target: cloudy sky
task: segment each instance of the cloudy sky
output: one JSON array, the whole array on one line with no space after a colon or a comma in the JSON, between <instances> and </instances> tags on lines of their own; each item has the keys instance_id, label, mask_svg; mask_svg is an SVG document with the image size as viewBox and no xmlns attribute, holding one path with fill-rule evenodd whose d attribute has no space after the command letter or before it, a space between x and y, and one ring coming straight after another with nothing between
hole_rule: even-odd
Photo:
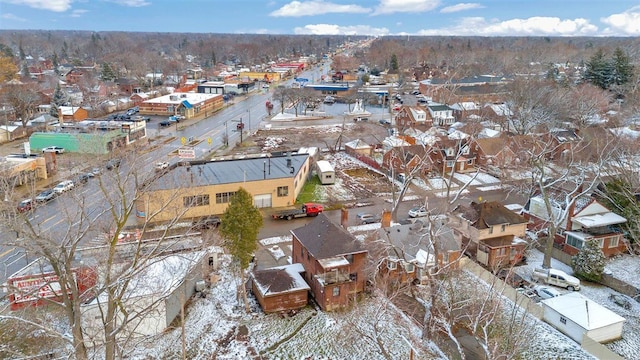
<instances>
[{"instance_id":1,"label":"cloudy sky","mask_svg":"<svg viewBox=\"0 0 640 360\"><path fill-rule=\"evenodd\" d=\"M640 0L485 0L465 2L445 0L303 0L289 1L267 0L0 0L0 29L23 29L113 31L220 33L306 34L399 35L518 36L640 36Z\"/></svg>"}]
</instances>

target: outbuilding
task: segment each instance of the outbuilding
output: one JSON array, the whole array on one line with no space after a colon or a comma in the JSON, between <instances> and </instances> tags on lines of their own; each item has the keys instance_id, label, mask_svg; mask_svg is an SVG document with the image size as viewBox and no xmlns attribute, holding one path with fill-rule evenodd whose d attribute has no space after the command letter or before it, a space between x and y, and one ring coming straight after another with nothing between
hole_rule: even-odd
<instances>
[{"instance_id":1,"label":"outbuilding","mask_svg":"<svg viewBox=\"0 0 640 360\"><path fill-rule=\"evenodd\" d=\"M293 264L256 271L251 275L252 281L252 290L265 313L269 313L293 310L301 308L307 305L308 299L308 293L310 288L301 275L304 271L303 267L300 263Z\"/></svg>"},{"instance_id":2,"label":"outbuilding","mask_svg":"<svg viewBox=\"0 0 640 360\"><path fill-rule=\"evenodd\" d=\"M584 342L586 336L600 343L604 343L616 340L622 337L622 330L625 319L595 302L575 292L572 292L567 294L540 301L543 307L543 319L551 325L580 344Z\"/></svg>"},{"instance_id":3,"label":"outbuilding","mask_svg":"<svg viewBox=\"0 0 640 360\"><path fill-rule=\"evenodd\" d=\"M335 171L332 165L328 161L324 160L319 160L316 164L317 174L320 179L321 184L325 185L334 184L335 182Z\"/></svg>"}]
</instances>

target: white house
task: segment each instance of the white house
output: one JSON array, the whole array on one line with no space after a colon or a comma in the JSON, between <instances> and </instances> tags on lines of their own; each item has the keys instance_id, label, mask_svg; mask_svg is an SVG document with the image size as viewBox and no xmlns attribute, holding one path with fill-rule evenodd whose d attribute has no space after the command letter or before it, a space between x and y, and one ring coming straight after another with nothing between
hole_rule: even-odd
<instances>
[{"instance_id":1,"label":"white house","mask_svg":"<svg viewBox=\"0 0 640 360\"><path fill-rule=\"evenodd\" d=\"M622 337L622 330L625 319L595 302L583 296L576 292L572 292L567 294L541 301L543 308L543 320L551 325L580 344L583 343L585 334L597 342L604 343L618 339Z\"/></svg>"}]
</instances>

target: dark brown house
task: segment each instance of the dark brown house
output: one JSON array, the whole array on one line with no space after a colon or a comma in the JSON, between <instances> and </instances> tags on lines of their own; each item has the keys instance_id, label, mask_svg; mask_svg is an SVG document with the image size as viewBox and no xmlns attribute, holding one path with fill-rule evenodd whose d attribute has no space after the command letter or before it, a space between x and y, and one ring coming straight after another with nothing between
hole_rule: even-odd
<instances>
[{"instance_id":1,"label":"dark brown house","mask_svg":"<svg viewBox=\"0 0 640 360\"><path fill-rule=\"evenodd\" d=\"M280 312L298 309L306 306L308 299L308 293L310 288L301 275L304 270L301 264L292 264L292 265L270 268L258 271L251 274L252 282L252 290L265 313Z\"/></svg>"},{"instance_id":2,"label":"dark brown house","mask_svg":"<svg viewBox=\"0 0 640 360\"><path fill-rule=\"evenodd\" d=\"M311 294L323 311L331 311L346 307L355 295L364 292L366 280L364 269L367 261L367 251L359 241L345 229L329 220L325 214L321 213L305 226L290 231L293 235L292 262L302 264L305 271L303 276L311 289Z\"/></svg>"}]
</instances>

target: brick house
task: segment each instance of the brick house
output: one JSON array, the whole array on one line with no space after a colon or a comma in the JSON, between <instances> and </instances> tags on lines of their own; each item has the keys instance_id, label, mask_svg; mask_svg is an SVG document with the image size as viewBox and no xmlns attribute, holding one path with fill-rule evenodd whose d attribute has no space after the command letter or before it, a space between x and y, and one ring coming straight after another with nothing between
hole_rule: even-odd
<instances>
[{"instance_id":1,"label":"brick house","mask_svg":"<svg viewBox=\"0 0 640 360\"><path fill-rule=\"evenodd\" d=\"M448 214L449 221L448 226L454 231L454 236L460 243L465 252L490 269L495 270L507 266L516 264L524 260L524 251L527 244L524 239L527 228L527 219L495 201L479 203L473 202L469 205L459 205Z\"/></svg>"},{"instance_id":2,"label":"brick house","mask_svg":"<svg viewBox=\"0 0 640 360\"><path fill-rule=\"evenodd\" d=\"M251 274L251 278L252 290L262 308L265 313L279 312L299 309L307 305L308 301L308 293L310 288L301 275L305 271L300 263L270 268L256 271Z\"/></svg>"},{"instance_id":3,"label":"brick house","mask_svg":"<svg viewBox=\"0 0 640 360\"><path fill-rule=\"evenodd\" d=\"M570 130L559 129L551 131L544 136L547 140L550 148L553 149L553 153L549 156L554 160L567 158L581 140L582 140L576 131Z\"/></svg>"},{"instance_id":4,"label":"brick house","mask_svg":"<svg viewBox=\"0 0 640 360\"><path fill-rule=\"evenodd\" d=\"M421 170L417 173L425 174L433 170L433 165L431 157L429 155L430 148L423 145L412 145L408 146L404 146L394 147L385 152L382 159L382 167L389 172L395 174L416 172L414 171L418 166Z\"/></svg>"},{"instance_id":5,"label":"brick house","mask_svg":"<svg viewBox=\"0 0 640 360\"><path fill-rule=\"evenodd\" d=\"M459 173L475 171L475 155L471 150L469 139L465 138L456 139L455 137L441 137L438 141L432 148L430 154L434 169L440 176L450 173L454 170Z\"/></svg>"},{"instance_id":6,"label":"brick house","mask_svg":"<svg viewBox=\"0 0 640 360\"><path fill-rule=\"evenodd\" d=\"M556 234L554 236L554 242L556 247L571 255L577 254L586 241L597 241L606 257L613 256L627 251L627 245L622 233L615 229L615 226L626 222L625 218L612 212L591 196L584 195L570 201L568 205L553 198L549 199L557 224ZM524 208L523 213L529 222L528 227L532 230L539 230L547 228L551 219L547 212L544 197L537 195L530 198Z\"/></svg>"},{"instance_id":7,"label":"brick house","mask_svg":"<svg viewBox=\"0 0 640 360\"><path fill-rule=\"evenodd\" d=\"M331 311L347 307L354 296L364 292L367 278L364 269L367 262L367 251L359 240L342 227L333 223L325 214L321 213L305 226L290 231L293 235L292 252L292 263L301 263L304 269L304 277L311 290L312 296L323 311Z\"/></svg>"},{"instance_id":8,"label":"brick house","mask_svg":"<svg viewBox=\"0 0 640 360\"><path fill-rule=\"evenodd\" d=\"M474 139L471 144L472 151L476 156L475 160L477 165L482 167L493 166L500 168L506 167L512 164L516 157L514 151L509 146L505 146L507 141L504 137L496 137L494 138L484 138Z\"/></svg>"},{"instance_id":9,"label":"brick house","mask_svg":"<svg viewBox=\"0 0 640 360\"><path fill-rule=\"evenodd\" d=\"M419 128L425 130L429 128L433 125L433 121L429 113L425 111L423 107L417 106L402 106L395 116L394 119L395 123L399 129L412 128Z\"/></svg>"}]
</instances>

